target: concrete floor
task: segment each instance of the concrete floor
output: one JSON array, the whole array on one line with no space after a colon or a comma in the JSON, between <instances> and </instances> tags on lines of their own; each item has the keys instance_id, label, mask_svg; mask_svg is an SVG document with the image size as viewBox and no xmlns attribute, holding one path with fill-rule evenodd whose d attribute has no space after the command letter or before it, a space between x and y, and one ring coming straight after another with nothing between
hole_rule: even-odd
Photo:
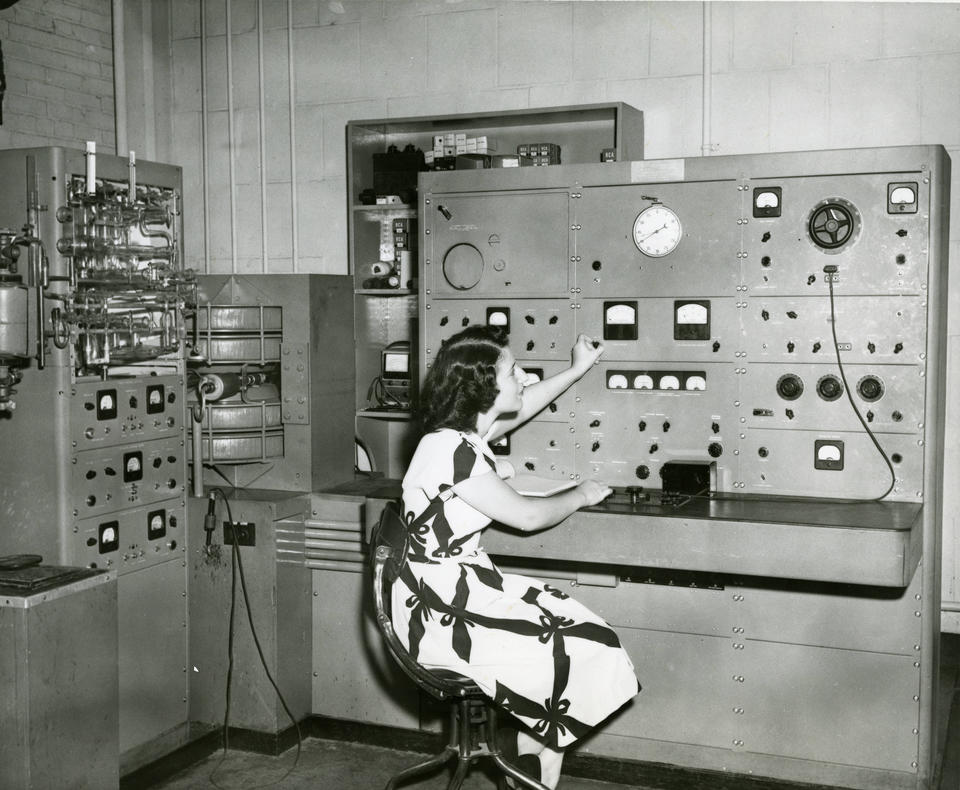
<instances>
[{"instance_id":1,"label":"concrete floor","mask_svg":"<svg viewBox=\"0 0 960 790\"><path fill-rule=\"evenodd\" d=\"M380 790L392 775L425 759L423 754L350 741L308 737L303 742L300 756L295 765L296 747L276 757L244 751L217 752L159 781L147 781L138 777L123 784L126 790L190 790L194 788L214 788L218 790L252 790L257 787L285 790ZM938 790L957 790L960 786L960 635L946 635L941 646L941 684ZM696 779L684 773L674 777L666 776L652 784L619 784L563 775L558 790L745 790L790 790L801 786L730 775ZM494 790L497 782L485 768L490 760L481 760L473 769L463 786L464 790ZM445 790L451 771L444 769L424 779L402 786L411 790ZM813 785L804 785L805 790L818 790Z\"/></svg>"},{"instance_id":2,"label":"concrete floor","mask_svg":"<svg viewBox=\"0 0 960 790\"><path fill-rule=\"evenodd\" d=\"M207 758L154 787L153 790L191 790L195 788L218 788L222 790L249 790L268 787L277 790L380 790L393 774L425 759L424 755L380 747L332 740L309 739L304 742L299 760L295 767L296 748L291 749L276 758L245 752L230 751L224 760L222 752ZM624 785L563 776L560 787L564 790L639 790L635 785ZM497 786L491 775L486 775L482 761L472 769L463 786L464 790L492 790ZM449 780L449 770L441 770L421 781L408 783L401 786L413 790L444 790Z\"/></svg>"}]
</instances>

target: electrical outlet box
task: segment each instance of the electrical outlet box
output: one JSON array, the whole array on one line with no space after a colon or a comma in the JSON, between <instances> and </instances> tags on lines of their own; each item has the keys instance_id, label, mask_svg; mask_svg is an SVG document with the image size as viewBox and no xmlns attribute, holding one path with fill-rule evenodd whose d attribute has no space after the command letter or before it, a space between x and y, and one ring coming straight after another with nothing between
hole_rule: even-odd
<instances>
[{"instance_id":1,"label":"electrical outlet box","mask_svg":"<svg viewBox=\"0 0 960 790\"><path fill-rule=\"evenodd\" d=\"M255 524L251 522L223 522L223 545L255 546Z\"/></svg>"}]
</instances>

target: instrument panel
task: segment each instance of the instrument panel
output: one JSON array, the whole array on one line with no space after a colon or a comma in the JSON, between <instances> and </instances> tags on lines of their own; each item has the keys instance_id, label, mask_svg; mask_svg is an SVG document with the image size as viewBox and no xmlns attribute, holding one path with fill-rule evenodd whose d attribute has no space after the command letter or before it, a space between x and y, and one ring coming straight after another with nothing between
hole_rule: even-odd
<instances>
[{"instance_id":1,"label":"instrument panel","mask_svg":"<svg viewBox=\"0 0 960 790\"><path fill-rule=\"evenodd\" d=\"M944 233L932 183L940 165L934 149L884 149L677 160L671 168L640 163L536 169L505 174L478 191L456 173L425 175L422 196L424 276L421 287L421 358L428 366L442 340L472 322L507 326L513 351L525 370L563 365L579 332L603 341L606 351L595 369L499 448L517 468L550 477L597 478L619 488L663 489L664 472L676 464L700 464L710 469L717 493L923 501L929 398L927 374L944 316L930 297L938 292L941 262L931 254ZM441 196L445 214L433 209Z\"/></svg>"}]
</instances>

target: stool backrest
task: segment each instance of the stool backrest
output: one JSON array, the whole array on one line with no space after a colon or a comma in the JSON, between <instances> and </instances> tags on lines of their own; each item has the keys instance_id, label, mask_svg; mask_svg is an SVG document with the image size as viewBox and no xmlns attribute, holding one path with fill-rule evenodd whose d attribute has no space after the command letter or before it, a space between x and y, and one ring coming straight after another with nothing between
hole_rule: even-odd
<instances>
[{"instance_id":1,"label":"stool backrest","mask_svg":"<svg viewBox=\"0 0 960 790\"><path fill-rule=\"evenodd\" d=\"M412 658L396 634L391 617L391 591L393 583L399 578L405 565L410 538L408 527L396 502L388 502L371 534L371 555L373 562L373 588L375 611L378 627L391 654L408 676L431 695L441 700L464 696L464 688L459 684L448 680L424 668Z\"/></svg>"}]
</instances>

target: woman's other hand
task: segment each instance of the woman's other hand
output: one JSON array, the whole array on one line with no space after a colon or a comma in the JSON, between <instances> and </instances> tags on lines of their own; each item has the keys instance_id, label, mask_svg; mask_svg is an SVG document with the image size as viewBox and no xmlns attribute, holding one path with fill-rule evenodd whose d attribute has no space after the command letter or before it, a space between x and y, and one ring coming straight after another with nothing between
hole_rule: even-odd
<instances>
[{"instance_id":1,"label":"woman's other hand","mask_svg":"<svg viewBox=\"0 0 960 790\"><path fill-rule=\"evenodd\" d=\"M597 361L603 353L604 349L602 341L594 339L584 334L580 334L571 352L573 369L581 376L585 374Z\"/></svg>"},{"instance_id":2,"label":"woman's other hand","mask_svg":"<svg viewBox=\"0 0 960 790\"><path fill-rule=\"evenodd\" d=\"M592 480L587 480L577 486L577 491L584 499L583 507L592 506L600 502L612 493L612 489L605 484Z\"/></svg>"}]
</instances>

